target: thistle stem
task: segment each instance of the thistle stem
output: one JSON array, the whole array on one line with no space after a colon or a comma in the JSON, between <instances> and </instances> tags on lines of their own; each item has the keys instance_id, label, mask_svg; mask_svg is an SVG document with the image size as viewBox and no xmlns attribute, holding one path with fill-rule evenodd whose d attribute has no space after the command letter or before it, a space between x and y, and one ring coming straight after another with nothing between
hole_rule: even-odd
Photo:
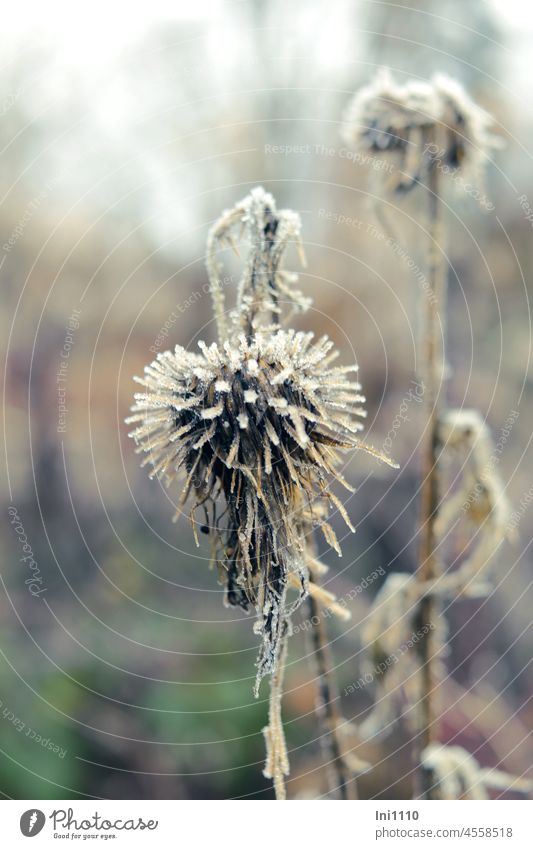
<instances>
[{"instance_id":1,"label":"thistle stem","mask_svg":"<svg viewBox=\"0 0 533 849\"><path fill-rule=\"evenodd\" d=\"M311 621L313 625L310 636L317 681L317 714L322 730L322 743L329 763L328 778L330 796L346 800L357 798L355 777L345 761L339 729L342 718L336 706L339 698L333 678L331 669L332 665L323 613L314 597L309 595L307 601Z\"/></svg>"},{"instance_id":2,"label":"thistle stem","mask_svg":"<svg viewBox=\"0 0 533 849\"><path fill-rule=\"evenodd\" d=\"M443 319L445 311L447 267L444 261L442 207L438 192L438 170L435 163L429 173L428 275L430 286L430 292L426 300L423 328L423 346L421 354L425 369L424 381L425 385L424 399L426 430L422 456L422 466L420 535L417 577L420 582L428 582L438 577L439 567L435 552L436 546L435 523L437 517L439 494L437 461L438 457L439 390L443 374L443 362L439 344ZM415 798L431 798L431 783L429 774L420 766L422 750L434 740L436 719L434 700L435 681L434 670L434 640L430 629L420 646L420 683L418 736L415 742ZM430 624L438 614L434 597L427 595L421 599L418 612L419 626Z\"/></svg>"},{"instance_id":3,"label":"thistle stem","mask_svg":"<svg viewBox=\"0 0 533 849\"><path fill-rule=\"evenodd\" d=\"M286 800L286 790L285 779L290 773L287 749L282 720L281 709L283 686L283 680L287 649L287 635L283 634L279 662L271 677L269 708L269 723L263 730L267 753L265 767L263 773L265 777L272 779L277 801Z\"/></svg>"}]
</instances>

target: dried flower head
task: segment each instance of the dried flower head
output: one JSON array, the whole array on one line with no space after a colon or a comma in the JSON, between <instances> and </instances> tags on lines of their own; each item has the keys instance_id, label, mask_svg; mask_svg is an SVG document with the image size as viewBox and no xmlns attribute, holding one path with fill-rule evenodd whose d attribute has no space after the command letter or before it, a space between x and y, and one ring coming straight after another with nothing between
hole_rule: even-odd
<instances>
[{"instance_id":1,"label":"dried flower head","mask_svg":"<svg viewBox=\"0 0 533 849\"><path fill-rule=\"evenodd\" d=\"M139 381L147 391L138 393L130 422L140 423L133 433L152 468L151 475L164 476L169 484L178 473L186 472L181 504L192 494L191 518L200 506L206 511L202 530L212 533L227 604L257 609L264 643L259 663L260 676L274 669L279 648L279 637L286 617L285 598L290 573L297 574L303 595L307 592L306 533L312 523L320 525L329 543L340 552L336 537L322 509L313 505L317 495L335 505L353 531L342 504L328 486L329 476L345 484L337 469L341 449L363 447L356 435L361 428L358 418L364 415L360 385L350 377L357 367L335 367L331 342L324 338L314 343L311 334L279 329L272 333L258 333L248 340L243 334L238 342L207 345L200 343L201 354L193 353L177 346L174 352L161 353Z\"/></svg>"},{"instance_id":2,"label":"dried flower head","mask_svg":"<svg viewBox=\"0 0 533 849\"><path fill-rule=\"evenodd\" d=\"M479 179L482 164L491 148L498 146L498 141L491 131L492 118L471 100L459 83L443 75L435 75L429 82L414 80L402 84L395 81L387 69L383 69L372 83L358 91L349 103L344 115L341 131L344 141L352 147L375 153L390 161L395 166L388 187L397 192L407 192L425 178L430 168L437 163L452 172L460 169ZM383 177L387 171L379 171Z\"/></svg>"},{"instance_id":3,"label":"dried flower head","mask_svg":"<svg viewBox=\"0 0 533 849\"><path fill-rule=\"evenodd\" d=\"M497 769L481 768L478 762L470 753L460 746L449 746L433 743L423 750L421 759L423 767L431 773L431 779L435 786L435 797L447 800L489 800L489 789L530 794L533 788L533 782L522 778L516 777Z\"/></svg>"},{"instance_id":4,"label":"dried flower head","mask_svg":"<svg viewBox=\"0 0 533 849\"><path fill-rule=\"evenodd\" d=\"M508 534L510 510L501 482L495 470L495 453L489 430L476 410L449 410L442 414L438 428L438 439L442 449L438 463L438 477L453 458L461 463L458 489L440 505L435 527L437 538L441 541L454 522L463 517L476 529L475 537L471 546L465 543L467 554L458 568L423 581L411 575L390 573L376 597L361 636L365 648L364 671L375 683L376 696L374 709L359 728L362 736L367 738L391 730L403 704L413 705L419 697L416 686L417 651L406 652L403 647L421 644L416 635L425 623L418 621L420 601L424 598L440 599L455 598L459 595L473 597L487 594L492 588L490 582L481 579L496 551ZM435 675L441 678L443 670L438 661L444 658L447 632L444 618L440 615L434 620L432 662L436 660Z\"/></svg>"},{"instance_id":5,"label":"dried flower head","mask_svg":"<svg viewBox=\"0 0 533 849\"><path fill-rule=\"evenodd\" d=\"M479 575L486 570L503 541L510 536L509 529L511 509L500 478L496 470L498 459L489 430L479 413L474 410L449 410L440 417L438 436L443 449L439 463L446 468L454 458L461 464L459 484L453 495L445 500L440 509L435 528L437 535L442 539L450 529L452 525L462 518L475 529L473 548L458 570L444 578L445 582L455 584L458 590L467 586L470 595L489 590L490 584L479 584Z\"/></svg>"},{"instance_id":6,"label":"dried flower head","mask_svg":"<svg viewBox=\"0 0 533 849\"><path fill-rule=\"evenodd\" d=\"M417 581L415 576L403 573L390 573L376 596L361 635L364 651L362 668L366 679L374 684L375 696L374 708L359 727L362 738L366 739L390 733L396 720L403 715L412 730L416 732L417 715L415 711L411 709L419 697L416 671L420 664L420 648L428 633L432 631L433 659L437 661L437 667L445 652L447 630L445 620L440 616L434 623L420 622L419 605L421 598L433 589L433 583L427 584ZM443 669L438 669L439 676Z\"/></svg>"},{"instance_id":7,"label":"dried flower head","mask_svg":"<svg viewBox=\"0 0 533 849\"><path fill-rule=\"evenodd\" d=\"M439 104L438 120L439 124L437 143L441 145L443 156L435 156L453 169L462 169L479 178L483 166L490 151L501 147L501 141L492 131L494 123L492 116L480 107L472 100L459 82L443 74L437 74L431 79Z\"/></svg>"},{"instance_id":8,"label":"dried flower head","mask_svg":"<svg viewBox=\"0 0 533 849\"><path fill-rule=\"evenodd\" d=\"M131 435L152 467L151 474L164 478L169 485L179 473L186 479L180 504L191 496L191 521L196 528L196 512L200 507L205 515L200 529L211 536L226 604L256 610L256 632L261 636L256 691L263 675L278 673L291 614L309 592L309 557L307 538L313 526L320 526L328 542L340 553L338 542L328 520L328 508L335 507L353 530L343 505L328 485L332 479L351 489L339 472L341 453L348 449L364 450L391 462L357 438L364 412L360 385L353 376L358 366L336 366L337 352L326 336L314 342L312 334L282 329L280 322L284 304L305 309L308 303L294 288L295 277L281 269L287 243L299 239L300 221L294 212L277 210L273 197L259 188L217 221L209 236L207 261L219 337L214 344L199 343L200 353L190 352L177 345L174 352L161 353L145 370L129 422L137 424ZM248 237L249 249L233 310L226 312L217 250L235 242L237 228ZM266 735L269 746L268 774L279 776L286 771L286 752L280 736L279 708L274 706ZM287 599L289 585L299 587L297 598ZM279 675L272 693L278 699Z\"/></svg>"},{"instance_id":9,"label":"dried flower head","mask_svg":"<svg viewBox=\"0 0 533 849\"><path fill-rule=\"evenodd\" d=\"M250 334L255 329L277 328L282 318L286 321L295 310L306 310L312 302L295 288L298 276L283 269L284 254L290 241L296 244L303 266L305 261L301 240L301 223L299 215L291 210L277 210L273 197L258 186L250 194L231 209L225 211L215 224L208 235L206 261L213 298L219 341L224 342L230 333L231 339L243 332ZM229 327L226 315L224 292L220 276L222 266L219 257L220 250L230 246L239 257L237 245L244 237L251 246L243 272L237 288L236 307L230 313ZM282 317L282 306L289 311Z\"/></svg>"}]
</instances>

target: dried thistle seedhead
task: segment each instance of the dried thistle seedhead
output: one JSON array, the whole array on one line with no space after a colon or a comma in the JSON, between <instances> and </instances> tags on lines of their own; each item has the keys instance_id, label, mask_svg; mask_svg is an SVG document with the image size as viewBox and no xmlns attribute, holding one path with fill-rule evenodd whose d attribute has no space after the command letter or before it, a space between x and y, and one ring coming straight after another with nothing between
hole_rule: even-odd
<instances>
[{"instance_id":1,"label":"dried thistle seedhead","mask_svg":"<svg viewBox=\"0 0 533 849\"><path fill-rule=\"evenodd\" d=\"M180 505L190 496L193 528L197 509L203 509L202 532L210 533L226 604L256 610L256 631L261 637L255 693L264 674L272 674L270 724L265 733L268 744L267 774L274 776L279 796L287 766L280 716L280 669L291 614L308 594L310 571L316 564L309 552L308 538L314 526L321 528L329 544L340 554L340 548L327 516L330 508L335 507L353 530L343 505L328 485L335 480L350 489L340 473L341 454L347 450L363 450L392 465L390 460L359 440L364 398L356 378L357 366L336 366L337 352L326 336L314 342L313 334L280 328L284 304L305 309L309 302L294 289L295 279L281 268L288 241L299 239L300 221L293 211L277 211L273 197L259 188L221 217L209 234L207 262L219 339L211 345L199 342L200 352L190 352L179 346L158 356L138 381L145 390L136 394L129 423L137 425L131 434L152 470L150 474L164 479L168 485L180 474L185 480ZM239 231L247 236L249 246L233 309L226 311L217 250L234 243ZM297 598L287 599L289 585L298 589Z\"/></svg>"},{"instance_id":2,"label":"dried thistle seedhead","mask_svg":"<svg viewBox=\"0 0 533 849\"><path fill-rule=\"evenodd\" d=\"M329 543L340 553L335 534L316 501L317 497L336 506L351 527L343 506L327 484L330 477L345 484L338 470L341 450L366 448L357 437L363 415L361 387L351 376L357 367L335 367L336 354L326 337L314 343L311 334L280 329L272 333L259 332L248 341L243 334L238 342L199 346L202 353L191 353L178 346L174 352L161 353L138 380L147 390L137 395L130 422L139 424L132 434L152 467L151 476L160 475L169 483L180 473L186 474L181 503L192 495L192 519L200 506L205 510L204 530L212 534L227 604L258 610L264 644L259 663L260 675L272 671L276 664L280 633L285 617L285 597L290 573L296 573L302 594L307 593L306 532L313 523L321 527Z\"/></svg>"},{"instance_id":3,"label":"dried thistle seedhead","mask_svg":"<svg viewBox=\"0 0 533 849\"><path fill-rule=\"evenodd\" d=\"M441 503L434 531L441 542L453 523L463 516L475 530L474 542L465 544L466 555L458 568L447 572L440 563L437 576L423 580L411 575L391 573L375 598L362 634L362 641L365 648L363 669L375 682L376 697L374 709L361 725L360 730L363 737L374 737L392 729L404 703L415 705L419 697L416 686L417 651L403 652L399 648L413 642L413 636L425 623L418 621L421 599L443 600L463 596L476 597L487 594L493 587L486 579L487 568L500 544L508 535L510 509L500 480L495 468L497 461L489 430L476 410L448 410L439 417L437 433L441 450L436 470L442 483L443 472L453 459L461 464L460 482L456 492ZM442 678L447 632L444 617L436 616L432 633L432 661L435 677ZM442 751L436 755L449 756L451 750ZM416 716L412 728L416 730Z\"/></svg>"},{"instance_id":4,"label":"dried thistle seedhead","mask_svg":"<svg viewBox=\"0 0 533 849\"><path fill-rule=\"evenodd\" d=\"M408 147L419 142L418 137L426 134L428 130L433 127L437 118L438 107L433 87L430 83L415 81L404 84L397 83L387 69L381 69L373 82L357 91L346 108L341 127L341 135L347 144L357 148L361 147L376 152L406 151Z\"/></svg>"},{"instance_id":5,"label":"dried thistle seedhead","mask_svg":"<svg viewBox=\"0 0 533 849\"><path fill-rule=\"evenodd\" d=\"M421 661L421 648L430 630L437 677L442 675L442 659L445 653L447 630L444 618L440 615L434 623L421 622L419 603L422 597L430 592L435 596L433 582L426 584L416 580L415 576L403 573L390 573L375 598L361 634L361 640L364 650L362 668L366 680L373 684L375 693L374 708L358 728L363 739L376 738L391 733L398 718L403 715L411 730L417 732L418 715L409 707L416 705L419 695L416 673Z\"/></svg>"},{"instance_id":6,"label":"dried thistle seedhead","mask_svg":"<svg viewBox=\"0 0 533 849\"><path fill-rule=\"evenodd\" d=\"M462 451L466 454L476 446L475 454L471 458L475 461L488 459L490 455L490 438L488 430L479 412L473 409L460 408L445 411L441 416L439 424L439 442L449 450Z\"/></svg>"},{"instance_id":7,"label":"dried thistle seedhead","mask_svg":"<svg viewBox=\"0 0 533 849\"><path fill-rule=\"evenodd\" d=\"M375 597L367 622L361 632L361 638L363 646L370 651L370 656L365 659L373 664L379 662L393 654L398 647L412 634L417 603L420 593L419 588L411 575L404 573L390 573Z\"/></svg>"},{"instance_id":8,"label":"dried thistle seedhead","mask_svg":"<svg viewBox=\"0 0 533 849\"><path fill-rule=\"evenodd\" d=\"M501 147L502 142L493 132L494 121L491 115L481 108L472 100L459 82L445 75L437 74L431 79L439 102L439 137L437 143L442 143L443 161L453 169L460 169L466 171L471 175L480 178L483 165L491 151Z\"/></svg>"},{"instance_id":9,"label":"dried thistle seedhead","mask_svg":"<svg viewBox=\"0 0 533 849\"><path fill-rule=\"evenodd\" d=\"M452 800L489 800L489 789L518 792L529 794L533 788L533 782L528 780L510 775L500 770L481 768L478 762L470 753L460 746L449 746L433 743L423 750L421 759L423 767L430 772L435 788L435 796L441 799Z\"/></svg>"},{"instance_id":10,"label":"dried thistle seedhead","mask_svg":"<svg viewBox=\"0 0 533 849\"><path fill-rule=\"evenodd\" d=\"M402 84L395 81L388 70L383 69L373 82L356 93L346 108L341 129L343 140L352 147L372 152L390 161L395 167L387 187L396 192L406 192L425 179L430 168L438 164L452 172L462 170L479 179L482 165L491 149L500 145L491 131L492 118L471 100L459 83L443 75L435 75L429 82L414 80Z\"/></svg>"},{"instance_id":11,"label":"dried thistle seedhead","mask_svg":"<svg viewBox=\"0 0 533 849\"><path fill-rule=\"evenodd\" d=\"M462 517L476 529L475 547L454 576L447 576L447 581L456 581L459 577L465 584L485 570L501 543L510 537L509 527L511 508L496 468L498 460L489 430L479 413L474 410L450 410L441 416L438 433L439 441L442 446L440 465L444 468L454 459L461 464L460 482L456 492L442 504L436 524L436 532L441 539L457 519ZM490 588L490 584L483 584L486 590ZM476 592L474 583L472 592Z\"/></svg>"},{"instance_id":12,"label":"dried thistle seedhead","mask_svg":"<svg viewBox=\"0 0 533 849\"><path fill-rule=\"evenodd\" d=\"M265 329L278 327L282 319L286 321L294 311L307 309L312 302L294 287L298 276L283 269L284 254L290 242L295 242L303 265L305 261L301 240L301 218L291 210L277 210L274 198L260 187L256 187L250 194L231 209L225 211L215 224L208 235L206 264L210 280L220 343L243 332L249 335L257 328ZM238 246L244 237L250 248L241 279L238 284L235 308L229 314L229 323L225 305L225 298L220 276L222 265L219 258L220 251L229 246L238 254Z\"/></svg>"}]
</instances>

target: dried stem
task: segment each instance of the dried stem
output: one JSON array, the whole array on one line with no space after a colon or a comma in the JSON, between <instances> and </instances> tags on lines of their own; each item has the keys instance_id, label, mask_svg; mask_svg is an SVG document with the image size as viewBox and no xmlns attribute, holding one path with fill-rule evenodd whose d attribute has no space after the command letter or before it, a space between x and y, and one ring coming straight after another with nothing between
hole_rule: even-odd
<instances>
[{"instance_id":1,"label":"dried stem","mask_svg":"<svg viewBox=\"0 0 533 849\"><path fill-rule=\"evenodd\" d=\"M269 723L263 730L266 748L266 761L263 773L265 777L272 779L277 800L286 800L285 777L289 775L290 770L281 712L284 670L286 658L287 644L286 632L282 639L279 662L275 670L271 675L269 709Z\"/></svg>"},{"instance_id":2,"label":"dried stem","mask_svg":"<svg viewBox=\"0 0 533 849\"><path fill-rule=\"evenodd\" d=\"M213 227L208 235L206 250L206 264L210 285L210 289L216 323L218 339L222 342L227 338L227 326L225 306L225 298L221 276L221 264L217 256L220 236L219 232L226 223L224 215Z\"/></svg>"},{"instance_id":3,"label":"dried stem","mask_svg":"<svg viewBox=\"0 0 533 849\"><path fill-rule=\"evenodd\" d=\"M344 800L357 799L355 776L345 761L339 729L342 718L337 708L339 698L331 671L331 661L326 628L321 608L313 595L309 595L307 601L311 621L315 623L311 629L310 637L316 673L317 687L317 715L323 730L322 740L329 767L328 774L330 795Z\"/></svg>"},{"instance_id":4,"label":"dried stem","mask_svg":"<svg viewBox=\"0 0 533 849\"><path fill-rule=\"evenodd\" d=\"M425 369L424 383L425 387L424 400L427 420L422 466L420 537L417 579L421 582L431 581L438 577L438 560L435 553L436 545L435 522L437 517L439 493L437 461L438 447L439 391L443 373L443 362L440 352L440 340L442 323L445 310L447 269L444 261L442 208L439 196L438 168L433 165L429 172L429 216L428 237L429 243L428 274L430 285L430 293L426 300L423 330L423 349L421 354ZM434 701L435 682L434 671L435 646L433 637L434 631L429 629L420 647L420 663L419 732L415 747L415 762L418 767L416 775L415 797L431 798L431 781L427 771L420 767L421 753L435 738L436 728ZM438 614L435 597L426 594L420 602L418 614L420 626L431 623Z\"/></svg>"}]
</instances>

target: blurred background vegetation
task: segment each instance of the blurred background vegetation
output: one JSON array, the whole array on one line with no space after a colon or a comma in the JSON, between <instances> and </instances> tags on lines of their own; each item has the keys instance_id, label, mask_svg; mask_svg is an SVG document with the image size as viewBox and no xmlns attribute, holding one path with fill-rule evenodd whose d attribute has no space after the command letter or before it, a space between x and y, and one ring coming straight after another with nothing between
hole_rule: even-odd
<instances>
[{"instance_id":1,"label":"blurred background vegetation","mask_svg":"<svg viewBox=\"0 0 533 849\"><path fill-rule=\"evenodd\" d=\"M196 550L186 516L171 524L178 492L164 490L140 468L124 423L135 387L132 380L152 358L168 325L161 349L215 339L204 265L205 235L218 214L259 183L301 214L308 265L300 280L315 305L296 325L331 335L348 363L357 357L367 400L369 441L382 445L415 378L417 310L421 298L412 269L373 235L376 189L368 169L346 157L339 135L340 116L351 92L371 79L380 65L389 65L401 79L444 71L458 78L494 117L505 147L489 165L486 191L496 208L488 213L461 192L449 191L449 397L453 405L479 408L497 438L511 411L519 411L498 466L516 509L531 487L530 314L531 228L525 203L533 200L532 133L528 62L533 42L533 16L522 17L523 4L447 0L299 2L235 0L194 4L153 2L139 11L122 4L27 4L5 13L0 90L1 343L6 357L2 545L0 608L0 792L14 798L271 798L270 784L261 776L267 693L252 699L256 643L250 619L224 607L205 543ZM449 674L441 688L443 740L474 750L480 762L522 775L532 763L531 568L532 508L520 515L518 539L499 560L498 591L487 600L458 602L450 608ZM375 569L412 571L416 555L418 405L411 403L391 449L402 470L395 474L357 456L345 471L359 491L346 502L358 534L343 538L343 560L321 547L330 568L325 585L341 597ZM303 629L291 642L284 706L292 768L289 795L305 797L323 793L312 671ZM409 798L411 764L406 732L401 726L385 741L356 749L375 765L361 780L361 796ZM382 578L350 602L351 623L332 626L332 643L340 692L361 675L360 627ZM408 198L387 211L400 243L417 264L423 263L421 210ZM362 688L341 699L345 716L357 723L372 705L371 693ZM47 591L33 597L25 581L30 573L19 541L21 525ZM65 389L67 413L60 422L58 389ZM21 523L16 533L9 507L14 505ZM285 155L273 146L301 146Z\"/></svg>"}]
</instances>

